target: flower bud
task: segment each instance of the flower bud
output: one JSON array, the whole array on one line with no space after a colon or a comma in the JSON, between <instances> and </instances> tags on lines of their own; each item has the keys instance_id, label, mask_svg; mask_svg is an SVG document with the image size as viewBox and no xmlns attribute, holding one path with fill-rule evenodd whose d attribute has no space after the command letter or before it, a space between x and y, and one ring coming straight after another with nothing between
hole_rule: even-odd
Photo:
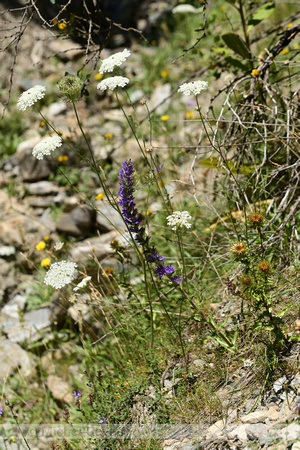
<instances>
[{"instance_id":1,"label":"flower bud","mask_svg":"<svg viewBox=\"0 0 300 450\"><path fill-rule=\"evenodd\" d=\"M79 78L79 77L71 75L65 75L58 83L58 88L61 93L69 100L74 101L79 100L82 96L82 91L84 87L84 81Z\"/></svg>"}]
</instances>

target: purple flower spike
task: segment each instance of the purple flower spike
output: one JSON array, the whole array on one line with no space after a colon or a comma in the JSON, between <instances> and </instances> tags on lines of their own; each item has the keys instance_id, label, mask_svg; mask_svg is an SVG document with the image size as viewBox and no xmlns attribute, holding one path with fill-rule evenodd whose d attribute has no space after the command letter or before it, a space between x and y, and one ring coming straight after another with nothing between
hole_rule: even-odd
<instances>
[{"instance_id":1,"label":"purple flower spike","mask_svg":"<svg viewBox=\"0 0 300 450\"><path fill-rule=\"evenodd\" d=\"M139 217L133 195L135 191L134 180L134 164L130 159L122 164L122 168L119 173L120 185L120 189L118 195L120 199L119 203L121 207L122 214L124 221L127 225L129 231L135 234L135 239L138 244L142 246L145 257L148 262L156 265L154 272L160 279L165 275L173 274L175 268L171 265L164 265L165 258L159 255L157 249L153 246L150 245L150 237L145 232L145 228L140 225L141 221ZM170 279L177 284L181 283L181 276L175 276Z\"/></svg>"},{"instance_id":2,"label":"purple flower spike","mask_svg":"<svg viewBox=\"0 0 300 450\"><path fill-rule=\"evenodd\" d=\"M74 389L73 394L75 396L75 400L78 400L81 395L80 391L76 392Z\"/></svg>"}]
</instances>

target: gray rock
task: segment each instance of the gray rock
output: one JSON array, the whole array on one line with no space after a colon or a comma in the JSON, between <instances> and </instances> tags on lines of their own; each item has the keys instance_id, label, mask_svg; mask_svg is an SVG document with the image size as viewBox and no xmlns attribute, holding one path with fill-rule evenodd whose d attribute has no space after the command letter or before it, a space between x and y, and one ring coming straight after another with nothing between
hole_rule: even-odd
<instances>
[{"instance_id":1,"label":"gray rock","mask_svg":"<svg viewBox=\"0 0 300 450\"><path fill-rule=\"evenodd\" d=\"M124 221L119 213L108 203L104 201L99 200L95 202L95 204L98 210L97 213L97 225L100 231L105 232L114 230L118 229L123 230L125 229L125 225Z\"/></svg>"},{"instance_id":2,"label":"gray rock","mask_svg":"<svg viewBox=\"0 0 300 450\"><path fill-rule=\"evenodd\" d=\"M21 342L27 339L32 342L38 340L41 336L41 331L46 329L47 327L51 325L50 314L50 308L40 308L26 313L25 313L21 321L16 319L10 320L5 320L2 324L4 331L7 335L11 342Z\"/></svg>"},{"instance_id":3,"label":"gray rock","mask_svg":"<svg viewBox=\"0 0 300 450\"><path fill-rule=\"evenodd\" d=\"M197 359L193 361L193 364L197 367L201 369L203 369L204 365L205 367L205 362L201 359Z\"/></svg>"},{"instance_id":4,"label":"gray rock","mask_svg":"<svg viewBox=\"0 0 300 450\"><path fill-rule=\"evenodd\" d=\"M35 363L34 358L30 355L17 344L6 339L0 341L0 358L1 362L0 369L0 379L1 381L9 375L13 370L17 369L22 376L27 377L33 376L35 372Z\"/></svg>"},{"instance_id":5,"label":"gray rock","mask_svg":"<svg viewBox=\"0 0 300 450\"><path fill-rule=\"evenodd\" d=\"M164 113L169 109L171 101L170 95L171 93L171 85L170 83L166 83L166 84L159 86L156 87L148 103L148 108L149 106L150 111L155 109L155 112L159 115L163 114Z\"/></svg>"},{"instance_id":6,"label":"gray rock","mask_svg":"<svg viewBox=\"0 0 300 450\"><path fill-rule=\"evenodd\" d=\"M267 426L262 423L258 423L254 424L251 424L247 426L246 425L246 430L247 438L250 440L259 440L266 437L267 435Z\"/></svg>"},{"instance_id":7,"label":"gray rock","mask_svg":"<svg viewBox=\"0 0 300 450\"><path fill-rule=\"evenodd\" d=\"M48 119L53 119L54 117L63 113L67 110L67 106L66 103L62 102L53 102L48 108L47 115Z\"/></svg>"},{"instance_id":8,"label":"gray rock","mask_svg":"<svg viewBox=\"0 0 300 450\"><path fill-rule=\"evenodd\" d=\"M57 222L56 227L57 231L62 232L74 236L82 236L91 234L95 230L96 222L96 211L87 205L81 205L83 206L78 206L69 213L63 214Z\"/></svg>"},{"instance_id":9,"label":"gray rock","mask_svg":"<svg viewBox=\"0 0 300 450\"><path fill-rule=\"evenodd\" d=\"M263 411L263 410L261 411L255 411L241 417L240 420L243 423L254 424L260 422L264 422L266 419L268 415L267 416L267 411Z\"/></svg>"},{"instance_id":10,"label":"gray rock","mask_svg":"<svg viewBox=\"0 0 300 450\"><path fill-rule=\"evenodd\" d=\"M71 403L73 399L74 398L72 395L72 390L69 384L64 380L60 377L55 375L50 375L48 378L47 383L48 387L52 394L55 399Z\"/></svg>"},{"instance_id":11,"label":"gray rock","mask_svg":"<svg viewBox=\"0 0 300 450\"><path fill-rule=\"evenodd\" d=\"M71 260L75 262L80 262L94 258L93 257L93 253L99 260L103 259L111 253L112 253L112 249L110 244L112 240L118 239L120 235L117 231L112 231L99 237L89 238L77 243L73 244L71 249L70 256Z\"/></svg>"},{"instance_id":12,"label":"gray rock","mask_svg":"<svg viewBox=\"0 0 300 450\"><path fill-rule=\"evenodd\" d=\"M47 179L53 171L55 167L54 163L50 157L46 157L41 160L39 160L32 156L32 151L35 145L39 143L42 139L40 137L36 137L24 141L18 145L16 154L20 173L20 175L23 181L32 182Z\"/></svg>"},{"instance_id":13,"label":"gray rock","mask_svg":"<svg viewBox=\"0 0 300 450\"><path fill-rule=\"evenodd\" d=\"M18 319L20 315L20 311L23 311L26 303L26 297L23 295L17 294L2 308L1 312L8 316Z\"/></svg>"},{"instance_id":14,"label":"gray rock","mask_svg":"<svg viewBox=\"0 0 300 450\"><path fill-rule=\"evenodd\" d=\"M59 187L54 184L53 182L47 181L38 181L40 182L31 183L26 185L26 189L29 194L32 195L44 196L46 195L57 194L59 191Z\"/></svg>"},{"instance_id":15,"label":"gray rock","mask_svg":"<svg viewBox=\"0 0 300 450\"><path fill-rule=\"evenodd\" d=\"M300 440L300 424L296 423L292 423L287 426L277 431L281 438L285 440L285 441Z\"/></svg>"}]
</instances>

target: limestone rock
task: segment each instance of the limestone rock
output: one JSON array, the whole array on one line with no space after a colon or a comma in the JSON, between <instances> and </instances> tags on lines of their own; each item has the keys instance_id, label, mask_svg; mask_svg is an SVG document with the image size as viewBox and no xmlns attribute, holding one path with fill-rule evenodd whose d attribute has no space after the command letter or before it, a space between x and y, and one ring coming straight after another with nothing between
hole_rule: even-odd
<instances>
[{"instance_id":1,"label":"limestone rock","mask_svg":"<svg viewBox=\"0 0 300 450\"><path fill-rule=\"evenodd\" d=\"M18 370L21 375L25 377L29 377L34 375L35 371L35 363L34 358L30 355L17 344L6 339L0 341L0 358L1 362L0 369L0 380L2 381L6 377L14 370Z\"/></svg>"},{"instance_id":2,"label":"limestone rock","mask_svg":"<svg viewBox=\"0 0 300 450\"><path fill-rule=\"evenodd\" d=\"M46 329L47 327L51 325L50 312L50 308L40 308L26 313L25 313L21 321L18 319L10 318L13 320L5 320L2 324L4 331L7 335L11 342L21 342L25 340L28 340L32 342L38 340L41 336L41 331Z\"/></svg>"},{"instance_id":3,"label":"limestone rock","mask_svg":"<svg viewBox=\"0 0 300 450\"><path fill-rule=\"evenodd\" d=\"M63 214L57 222L56 227L57 231L65 233L74 236L85 236L91 234L95 230L96 220L96 211L87 205L79 205L69 213Z\"/></svg>"},{"instance_id":4,"label":"limestone rock","mask_svg":"<svg viewBox=\"0 0 300 450\"><path fill-rule=\"evenodd\" d=\"M64 380L60 377L55 375L49 375L47 382L48 387L52 394L55 399L67 402L72 402L73 397L72 394L72 390L69 384Z\"/></svg>"}]
</instances>

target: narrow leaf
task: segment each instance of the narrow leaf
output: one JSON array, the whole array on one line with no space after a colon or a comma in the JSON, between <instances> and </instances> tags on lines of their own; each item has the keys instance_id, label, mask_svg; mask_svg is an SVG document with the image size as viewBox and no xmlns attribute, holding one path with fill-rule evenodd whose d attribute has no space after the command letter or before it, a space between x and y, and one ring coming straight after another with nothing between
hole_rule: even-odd
<instances>
[{"instance_id":1,"label":"narrow leaf","mask_svg":"<svg viewBox=\"0 0 300 450\"><path fill-rule=\"evenodd\" d=\"M231 32L223 35L222 34L222 38L228 47L234 51L237 54L246 59L250 58L250 53L248 49L246 44L238 34Z\"/></svg>"}]
</instances>

